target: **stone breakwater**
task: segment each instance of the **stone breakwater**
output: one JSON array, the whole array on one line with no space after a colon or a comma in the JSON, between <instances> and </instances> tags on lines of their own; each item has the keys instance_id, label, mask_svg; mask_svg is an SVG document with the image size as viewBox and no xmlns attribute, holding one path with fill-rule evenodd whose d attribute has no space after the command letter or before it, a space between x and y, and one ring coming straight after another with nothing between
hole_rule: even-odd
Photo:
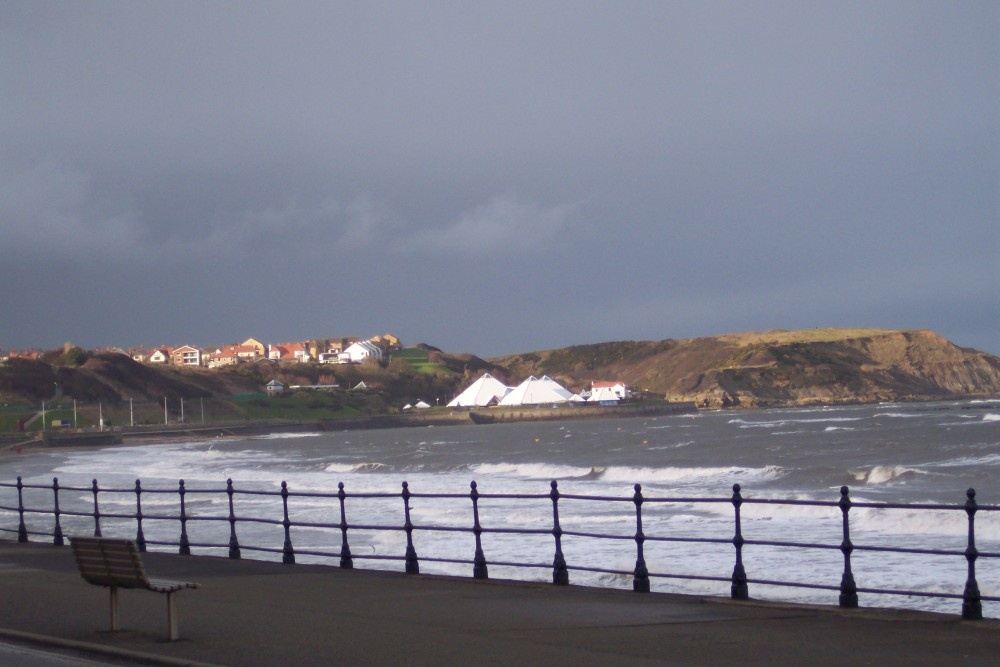
<instances>
[{"instance_id":1,"label":"stone breakwater","mask_svg":"<svg viewBox=\"0 0 1000 667\"><path fill-rule=\"evenodd\" d=\"M527 406L473 410L468 413L472 422L479 424L500 423L526 421L542 421L588 419L606 419L640 417L694 413L698 411L694 402L641 402L616 406L574 406L570 405L552 406Z\"/></svg>"}]
</instances>

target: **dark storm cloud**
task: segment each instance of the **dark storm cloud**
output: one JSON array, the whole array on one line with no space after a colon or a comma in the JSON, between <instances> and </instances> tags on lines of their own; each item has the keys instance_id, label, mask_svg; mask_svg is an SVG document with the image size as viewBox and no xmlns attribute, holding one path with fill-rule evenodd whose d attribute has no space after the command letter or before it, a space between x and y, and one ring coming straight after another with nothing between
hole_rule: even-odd
<instances>
[{"instance_id":1,"label":"dark storm cloud","mask_svg":"<svg viewBox=\"0 0 1000 667\"><path fill-rule=\"evenodd\" d=\"M0 312L4 313L0 347L61 344L210 343L393 331L407 341L487 354L607 340L682 337L755 329L853 325L934 329L958 343L1000 353L998 203L1000 12L994 3L457 3L38 3L0 3Z\"/></svg>"}]
</instances>

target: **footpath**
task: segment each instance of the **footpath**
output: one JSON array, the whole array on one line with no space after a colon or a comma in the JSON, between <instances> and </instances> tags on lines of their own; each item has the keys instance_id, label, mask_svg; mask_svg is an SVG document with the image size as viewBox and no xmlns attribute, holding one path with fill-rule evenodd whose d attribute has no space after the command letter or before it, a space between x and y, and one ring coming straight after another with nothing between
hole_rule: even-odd
<instances>
[{"instance_id":1,"label":"footpath","mask_svg":"<svg viewBox=\"0 0 1000 667\"><path fill-rule=\"evenodd\" d=\"M0 541L0 641L61 649L90 659L115 659L121 664L200 665L619 665L785 665L844 666L995 665L1000 663L1000 621L963 621L958 616L917 612L775 604L533 583L465 579L196 556L148 553L143 557L150 576L199 582L202 588L177 593L181 640L167 642L165 596L144 591L120 591L122 632L110 633L108 590L88 584L78 575L69 547Z\"/></svg>"}]
</instances>

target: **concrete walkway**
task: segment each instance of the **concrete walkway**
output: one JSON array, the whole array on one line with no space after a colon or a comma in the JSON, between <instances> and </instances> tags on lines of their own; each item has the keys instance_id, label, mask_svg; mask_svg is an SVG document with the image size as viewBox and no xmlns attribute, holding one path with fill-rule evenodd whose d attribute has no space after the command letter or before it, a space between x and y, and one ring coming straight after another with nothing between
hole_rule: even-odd
<instances>
[{"instance_id":1,"label":"concrete walkway","mask_svg":"<svg viewBox=\"0 0 1000 667\"><path fill-rule=\"evenodd\" d=\"M590 665L877 665L881 667L927 665L995 665L1000 663L1000 621L965 622L955 615L771 604L542 584L471 580L217 558L147 553L144 558L150 575L199 582L202 588L178 593L181 641L166 642L166 597L145 591L121 591L121 633L108 632L108 590L87 584L78 576L69 547L0 542L0 639L69 647L84 656L109 655L131 664L302 665Z\"/></svg>"}]
</instances>

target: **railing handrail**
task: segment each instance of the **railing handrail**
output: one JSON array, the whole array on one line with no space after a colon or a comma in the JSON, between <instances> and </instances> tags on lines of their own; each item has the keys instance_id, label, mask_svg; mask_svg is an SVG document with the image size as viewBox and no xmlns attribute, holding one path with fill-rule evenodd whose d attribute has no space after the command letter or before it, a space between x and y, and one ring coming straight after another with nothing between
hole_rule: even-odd
<instances>
[{"instance_id":1,"label":"railing handrail","mask_svg":"<svg viewBox=\"0 0 1000 667\"><path fill-rule=\"evenodd\" d=\"M648 593L650 578L730 582L732 598L749 598L749 584L840 591L839 606L850 608L858 606L858 593L962 600L962 618L982 619L982 601L999 602L1000 597L981 596L976 579L976 561L981 558L1000 558L999 552L979 552L975 545L975 513L1000 511L999 505L977 505L973 488L968 490L964 504L861 502L851 500L848 487L841 487L839 500L826 500L743 497L740 485L733 485L732 497L643 496L638 483L633 496L562 494L553 480L547 493L482 493L472 481L469 493L411 492L407 481L402 483L402 492L348 492L340 482L336 492L291 490L283 480L278 490L236 488L231 478L224 488L188 488L182 479L175 488L144 488L137 479L133 488L101 487L95 478L89 486L62 486L55 477L51 484L25 483L19 476L16 483L0 482L0 489L17 489L17 507L0 501L0 512L17 513L17 529L0 524L0 533L17 533L19 542L28 542L31 536L50 536L56 545L64 542L61 523L65 517L93 519L95 537L101 534L101 520L134 522L138 546L177 547L181 554L189 554L191 547L208 549L229 548L229 558L240 559L242 550L281 555L284 563L295 563L295 554L339 558L341 568L352 568L354 559L404 561L406 573L419 573L419 561L414 543L414 533L472 533L477 541L473 560L449 556L424 556L426 562L473 565L473 577L488 579L488 563L481 544L481 535L553 536L555 550L551 565L536 562L492 561L495 566L519 568L552 568L554 584L568 584L571 571L633 576L633 590ZM898 545L854 544L850 536L849 512L856 508L875 510L963 511L968 519L968 533L965 550L935 549ZM965 557L968 570L964 592L932 592L856 586L850 561L854 551L957 557ZM840 544L744 538L741 526L741 509L743 505L806 506L840 509L842 527ZM743 548L748 545L792 549L840 550L845 562L840 585L747 577L743 560ZM643 506L708 505L731 504L734 512L734 537L667 535L647 535L643 529ZM733 544L737 561L730 576L649 572L643 551L645 542L664 543ZM559 500L589 503L632 504L635 512L635 534L587 531L560 525ZM636 563L634 571L567 563L561 547L563 537L636 542ZM549 527L509 526L482 526L479 515L479 502L514 500L549 501L553 515ZM410 517L411 499L471 501L473 518L472 526L444 522L414 523ZM382 522L347 522L346 501L403 500L403 523L394 525ZM399 532L406 534L405 554L350 553L348 531ZM330 499L337 507L338 521L291 520L288 501L305 498ZM295 550L292 541L292 528L340 531L342 542L338 551L313 548ZM261 524L283 527L284 540L281 547L240 544L237 535L237 524ZM271 497L281 501L281 517L235 515L236 497ZM187 534L188 522L229 522L230 532L228 544L190 540ZM177 542L145 539L142 521L180 522L180 534ZM186 497L227 496L226 513L187 512ZM143 512L141 502L144 493L179 497L179 513L173 514L168 511ZM101 511L101 496L135 496L135 512ZM60 493L91 494L91 509L61 508ZM51 507L25 506L24 490L51 493ZM52 516L52 531L41 529L33 519L31 531L25 517Z\"/></svg>"}]
</instances>

